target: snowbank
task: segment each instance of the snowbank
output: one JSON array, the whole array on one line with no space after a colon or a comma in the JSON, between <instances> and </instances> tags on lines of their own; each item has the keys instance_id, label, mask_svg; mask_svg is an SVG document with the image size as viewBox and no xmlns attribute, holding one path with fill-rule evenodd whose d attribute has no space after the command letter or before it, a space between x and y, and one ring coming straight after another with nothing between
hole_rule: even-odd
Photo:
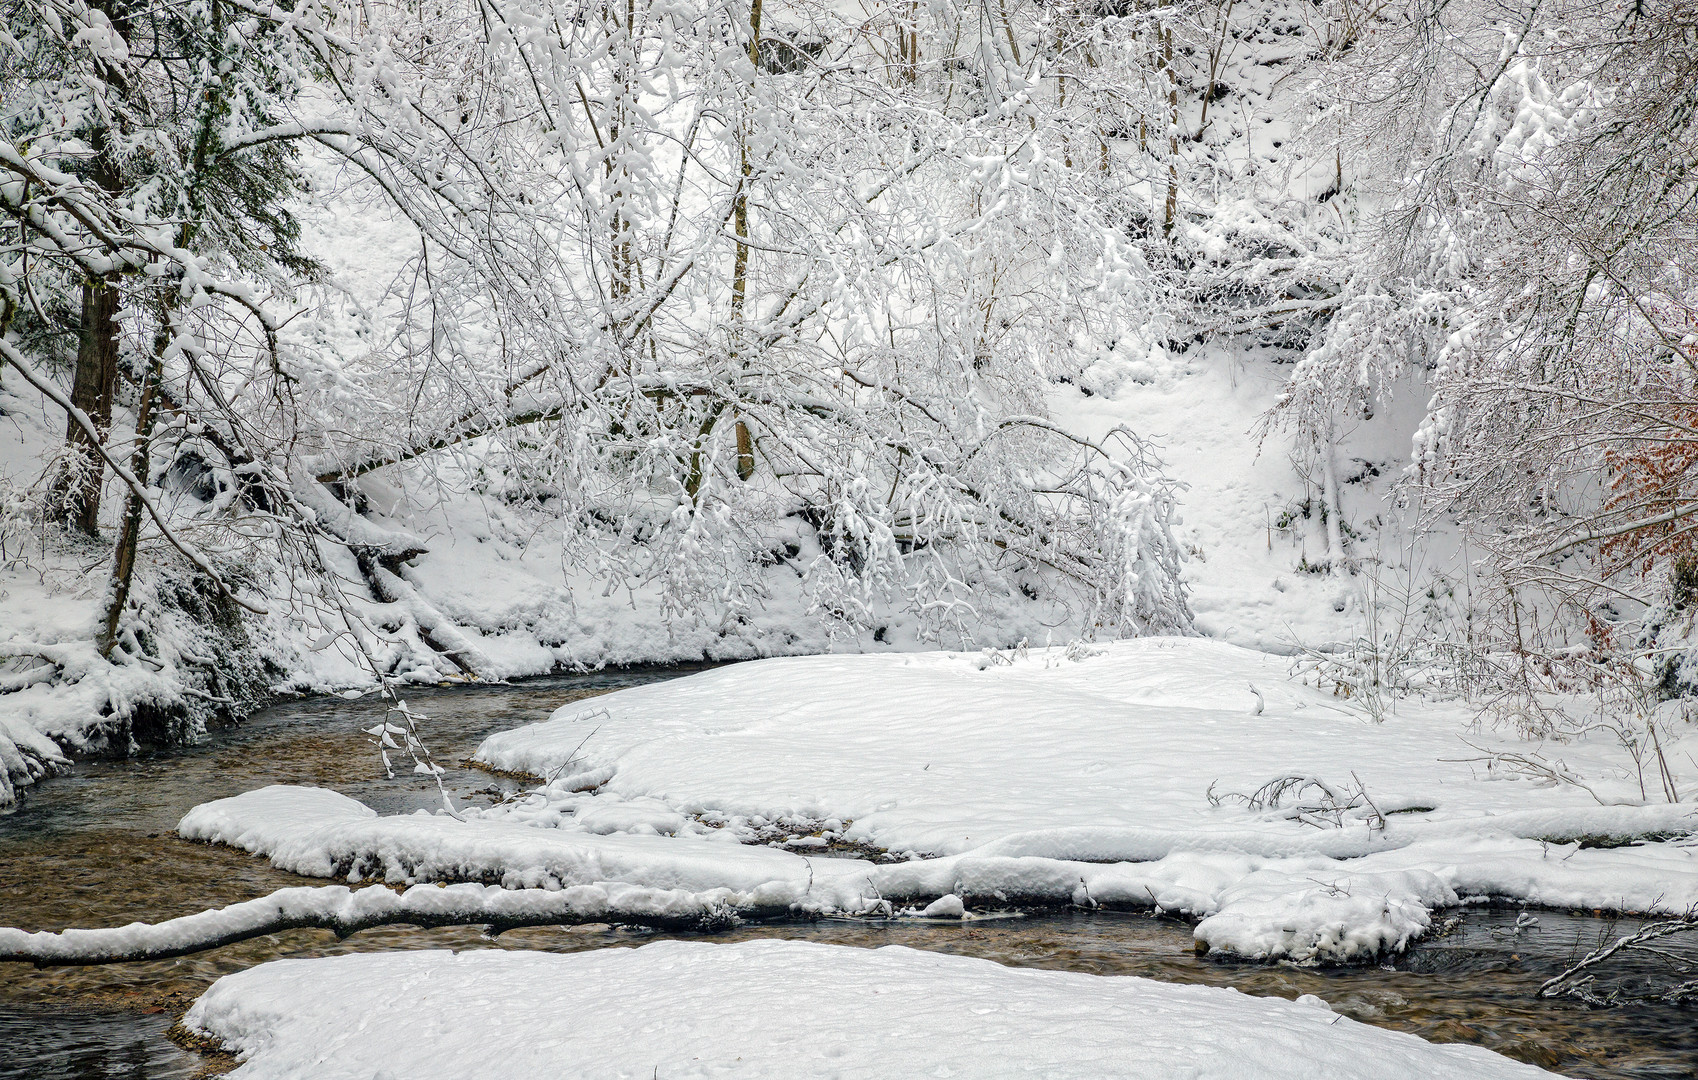
<instances>
[{"instance_id":1,"label":"snowbank","mask_svg":"<svg viewBox=\"0 0 1698 1080\"><path fill-rule=\"evenodd\" d=\"M22 720L0 716L0 811L15 804L18 790L47 776L69 771L70 762L53 741Z\"/></svg>"},{"instance_id":2,"label":"snowbank","mask_svg":"<svg viewBox=\"0 0 1698 1080\"><path fill-rule=\"evenodd\" d=\"M178 832L185 838L223 843L270 856L276 867L311 877L378 878L392 883L442 880L486 882L512 888L550 888L618 882L685 891L731 890L738 908L786 910L810 902L815 909L860 910L867 863L847 860L811 860L776 849L701 839L537 829L507 822L462 821L425 813L381 818L356 801L323 789L274 786L195 807L182 819Z\"/></svg>"},{"instance_id":3,"label":"snowbank","mask_svg":"<svg viewBox=\"0 0 1698 1080\"><path fill-rule=\"evenodd\" d=\"M1288 679L1286 661L1219 642L1169 638L1117 643L1072 661L1060 649L1032 651L1022 659L979 653L803 657L756 662L629 690L561 710L551 720L489 737L475 759L501 769L553 778L548 801L504 812L536 823L560 824L559 807L589 808L571 789L594 788L598 798L654 798L687 815L848 822L843 838L897 851L945 854L967 851L1091 860L1148 860L1182 848L1348 857L1436 836L1484 834L1566 839L1692 832L1698 819L1690 806L1644 805L1618 745L1602 739L1549 749L1618 806L1601 806L1581 787L1538 784L1485 766L1469 743L1527 751L1527 744L1471 734L1466 709L1409 701L1384 725L1369 724L1337 698ZM1283 774L1322 778L1338 789L1359 784L1392 824L1383 831L1367 828L1365 803L1346 829L1307 828L1282 813L1255 813L1233 798Z\"/></svg>"},{"instance_id":4,"label":"snowbank","mask_svg":"<svg viewBox=\"0 0 1698 1080\"><path fill-rule=\"evenodd\" d=\"M424 814L381 817L353 800L321 789L274 786L196 807L178 827L185 838L223 843L268 856L277 868L321 878L376 879L395 885L439 881L471 881L529 891L589 888L610 891L602 915L641 921L655 912L646 890L674 891L691 912L713 909L746 916L922 914L929 902L951 895L978 908L1024 904L1155 908L1201 918L1195 932L1200 948L1252 957L1329 963L1399 951L1427 930L1433 909L1454 906L1468 897L1509 897L1555 906L1675 913L1698 904L1698 851L1669 844L1596 850L1503 836L1423 841L1349 860L1309 854L1282 858L1215 851L1179 851L1143 862L1092 862L974 852L894 863L813 856L779 848L738 844L727 829L711 837L602 833Z\"/></svg>"},{"instance_id":5,"label":"snowbank","mask_svg":"<svg viewBox=\"0 0 1698 1080\"><path fill-rule=\"evenodd\" d=\"M441 463L362 477L363 515L324 504L339 528L383 548L405 540L426 550L387 577L392 599L349 590L354 606L380 625L398 627L391 641L372 643L397 676L430 683L461 672L419 638L426 624L476 658L484 678L513 678L598 665L737 659L848 650L887 654L924 648L914 617L890 607L882 626L857 636L818 617L791 562L770 568L761 605L730 615L681 620L653 585L610 590L596 574L566 567L564 536L572 522L538 522L466 489L456 464ZM1157 378L1098 386L1087 399L1072 385L1055 385L1048 405L1067 428L1096 435L1130 418L1160 440L1173 475L1188 485L1181 538L1197 554L1184 568L1201 630L1236 641L1289 651L1293 634L1310 643L1350 638L1360 617L1356 583L1292 572L1293 564L1315 553L1293 533L1259 544L1270 513L1299 499L1304 486L1279 451L1279 434L1261 454L1251 428L1279 393L1288 366L1218 355L1163 362ZM336 634L337 620L278 609L270 619L242 617L253 646L221 650L195 618L154 634L168 650L165 671L109 665L95 656L92 643L106 578L103 555L48 531L32 544L27 559L0 561L0 634L24 650L10 667L0 651L0 717L44 733L70 755L123 754L134 749L133 735L159 742L161 733L134 730L138 705L152 713L204 711L205 695L251 704L274 692L322 692L371 684L371 676ZM61 443L63 418L28 386L0 375L0 499L34 485ZM341 274L387 288L388 275L372 269L397 257L394 231L352 207L338 205L322 223L322 257ZM982 643L1043 642L1060 609L987 590L971 599L979 618L968 629ZM0 782L0 810L43 773L40 756L0 730L9 775ZM27 653L54 649L70 659L50 678L14 691L4 681L35 662ZM248 655L265 668L215 686L196 660L233 655ZM326 547L334 572L350 583L362 574L346 551ZM1366 518L1381 508L1365 485L1356 485L1352 518ZM190 741L202 732L192 718L162 740ZM265 588L285 596L302 584L277 579ZM122 501L108 498L109 519ZM36 765L13 767L28 755Z\"/></svg>"},{"instance_id":6,"label":"snowbank","mask_svg":"<svg viewBox=\"0 0 1698 1080\"><path fill-rule=\"evenodd\" d=\"M1141 1080L1329 1080L1333 1078L1518 1080L1551 1075L1476 1047L1429 1044L1413 1036L1361 1025L1319 1006L1139 979L1001 967L989 961L891 947L869 950L787 941L757 941L732 944L670 942L568 955L505 951L384 953L272 962L219 980L195 1003L184 1023L241 1053L240 1080L398 1076L421 1080L487 1075L492 1060L510 1078L633 1077L1137 1076Z\"/></svg>"},{"instance_id":7,"label":"snowbank","mask_svg":"<svg viewBox=\"0 0 1698 1080\"><path fill-rule=\"evenodd\" d=\"M916 620L891 605L884 625L855 637L821 620L797 573L819 549L808 531L770 537L777 550L798 541L803 560L774 564L751 608L685 618L651 586L617 587L565 556L578 522L523 513L470 481L483 465L477 443L360 478L358 515L306 480L295 490L335 533L372 547L423 551L392 572L381 569L387 589L374 591L346 550L324 551L359 611L387 630L376 651L396 675L430 682L459 670L422 640L449 642L486 677L511 678L578 666L742 658L853 649L880 652L918 648ZM1348 639L1359 633L1367 579L1311 572L1326 546L1307 468L1293 468L1289 433L1258 430L1289 378L1292 346L1265 349L1223 333L1204 346L1111 344L1057 360L1043 409L1069 432L1097 438L1125 422L1153 440L1169 474L1186 487L1177 537L1192 556L1183 568L1199 630L1232 641L1274 649ZM312 316L309 336L330 358L364 356L417 249L415 232L377 201L349 188L340 157L307 152L301 163L321 196L297 205L306 250L339 286ZM100 680L72 670L18 695L0 682L0 711L47 733L71 753L124 752L130 747L130 709L146 692L150 706L184 707L227 689L194 684L166 658L164 675L96 666ZM0 558L0 634L40 645L89 646L106 578L104 551L43 531L27 559ZM1327 234L1288 216L1326 188L1332 177L1252 165L1238 171L1255 189L1212 190L1208 226L1187 220L1184 242L1235 274L1292 242L1331 250ZM1339 438L1343 516L1362 541L1352 555L1391 566L1402 532L1380 524L1391 513L1374 478L1405 459L1426 393L1416 385L1375 407L1377 420ZM1221 67L1221 82L1258 121L1229 141L1246 162L1281 162L1311 103L1281 89L1276 67L1305 54L1296 37L1267 31L1287 23L1276 7L1237 16L1260 28ZM19 378L0 373L0 503L26 504L63 443L63 415ZM314 692L370 683L361 665L310 613L264 626L263 658L277 668L243 688L256 697L273 688ZM1077 613L992 588L973 594L968 630L982 644L1081 632ZM7 763L9 776L0 780L0 809L40 771ZM177 479L161 477L166 504L187 519L197 510ZM1268 204L1258 186L1278 173L1297 185ZM1211 162L1224 146L1218 125L1195 149ZM190 633L173 642L187 655L215 655ZM1445 543L1430 541L1421 558L1430 566L1446 563ZM112 529L120 501L108 494L105 527ZM276 581L269 592L293 595L300 582ZM329 360L321 376L335 384L339 367ZM225 556L241 562L252 554L241 544ZM1271 287L1269 282L1249 281L1249 296ZM122 407L113 430L129 430ZM144 570L158 552L144 545ZM192 723L171 736L196 736Z\"/></svg>"},{"instance_id":8,"label":"snowbank","mask_svg":"<svg viewBox=\"0 0 1698 1080\"><path fill-rule=\"evenodd\" d=\"M978 908L1015 904L1150 907L1196 916L1199 946L1245 956L1333 962L1400 951L1429 928L1432 911L1482 897L1618 911L1679 912L1698 904L1698 850L1667 841L1606 847L1580 845L1694 831L1693 809L1683 805L1597 805L1583 789L1504 779L1467 760L1465 717L1443 708L1411 706L1384 725L1369 725L1310 688L1281 679L1276 660L1221 643L1189 639L1125 642L1079 660L1033 654L1008 665L979 654L823 657L758 662L617 692L484 742L479 759L501 768L555 776L533 795L456 819L434 814L383 817L334 792L276 786L194 808L180 823L183 836L242 847L298 874L407 883L457 880L538 889L620 885L721 895L728 909L754 915L913 912L951 894ZM1289 806L1251 808L1221 792L1253 792L1273 775L1331 778L1333 790L1369 793L1328 828L1291 819ZM1609 745L1574 744L1561 749L1599 792L1628 792ZM869 846L908 856L895 861L821 856L868 853Z\"/></svg>"}]
</instances>

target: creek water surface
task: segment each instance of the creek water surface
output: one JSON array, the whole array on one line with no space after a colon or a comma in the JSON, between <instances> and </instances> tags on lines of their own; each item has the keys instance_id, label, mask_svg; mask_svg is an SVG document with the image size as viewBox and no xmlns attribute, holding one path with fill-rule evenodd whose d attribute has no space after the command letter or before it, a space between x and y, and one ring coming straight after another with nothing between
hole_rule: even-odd
<instances>
[{"instance_id":1,"label":"creek water surface","mask_svg":"<svg viewBox=\"0 0 1698 1080\"><path fill-rule=\"evenodd\" d=\"M1536 911L1537 925L1519 926L1516 911L1477 909L1463 911L1448 933L1430 938L1390 964L1327 970L1196 957L1187 923L1139 914L1048 912L981 921L847 920L749 925L714 935L664 935L600 926L526 929L490 939L477 929L380 928L340 941L327 931L292 931L173 961L38 970L16 964L0 965L0 1077L149 1079L208 1075L232 1064L177 1048L164 1034L199 993L218 977L271 959L405 948L527 948L565 951L634 946L661 936L710 936L719 942L778 936L866 947L893 944L984 957L1001 963L1236 987L1246 993L1287 997L1315 993L1347 1016L1443 1042L1470 1041L1571 1076L1632 1080L1698 1076L1698 1028L1690 1011L1669 1007L1598 1009L1533 996L1539 984L1601 938L1633 926L1573 913ZM40 784L16 813L0 819L0 924L34 930L161 920L260 896L280 887L321 883L274 870L260 857L176 838L177 819L193 805L274 782L332 787L389 814L440 805L434 784L412 775L385 778L363 732L384 716L380 700L311 699L276 705L194 747L155 752L134 759L80 764L73 775ZM565 702L686 673L676 668L541 678L510 685L414 690L407 700L430 719L420 724L458 799L493 799L517 784L460 765L489 732L539 720ZM751 1016L751 1025L788 1021Z\"/></svg>"}]
</instances>

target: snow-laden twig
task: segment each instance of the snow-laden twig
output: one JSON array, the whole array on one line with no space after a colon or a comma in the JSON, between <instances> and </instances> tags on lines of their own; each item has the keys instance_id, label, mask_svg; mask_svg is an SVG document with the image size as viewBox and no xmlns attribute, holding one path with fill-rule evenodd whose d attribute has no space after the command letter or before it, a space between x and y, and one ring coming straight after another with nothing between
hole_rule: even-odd
<instances>
[{"instance_id":1,"label":"snow-laden twig","mask_svg":"<svg viewBox=\"0 0 1698 1080\"><path fill-rule=\"evenodd\" d=\"M1698 998L1698 979L1687 979L1668 989L1635 993L1616 988L1600 993L1596 988L1596 971L1609 960L1625 953L1651 955L1669 965L1677 974L1686 975L1698 970L1698 958L1676 954L1648 943L1675 935L1698 932L1698 912L1689 912L1681 918L1646 923L1639 930L1593 950L1561 973L1541 985L1537 995L1546 998L1562 996L1573 997L1593 1005L1614 1005L1636 1002L1684 1003Z\"/></svg>"},{"instance_id":2,"label":"snow-laden twig","mask_svg":"<svg viewBox=\"0 0 1698 1080\"><path fill-rule=\"evenodd\" d=\"M1338 788L1315 776L1290 774L1273 778L1249 794L1228 792L1216 795L1213 783L1205 794L1209 802L1217 807L1229 800L1240 802L1252 811L1263 812L1316 827L1342 828L1349 824L1363 821L1373 830L1385 830L1386 820L1358 777L1352 772L1353 787Z\"/></svg>"},{"instance_id":3,"label":"snow-laden twig","mask_svg":"<svg viewBox=\"0 0 1698 1080\"><path fill-rule=\"evenodd\" d=\"M25 356L4 339L0 337L0 356L34 387L61 408L87 435L96 451L146 510L163 537L202 572L227 599L256 614L267 614L267 608L237 595L202 553L180 537L166 520L152 492L104 443L101 432L87 414L73 404L68 396L51 380L37 372Z\"/></svg>"},{"instance_id":4,"label":"snow-laden twig","mask_svg":"<svg viewBox=\"0 0 1698 1080\"><path fill-rule=\"evenodd\" d=\"M1601 806L1612 805L1587 783L1585 779L1574 772L1561 759L1550 759L1534 750L1526 753L1488 749L1466 739L1461 739L1464 744L1479 752L1480 756L1460 759L1440 759L1449 761L1485 763L1489 774L1500 769L1511 774L1529 777L1551 785L1567 784L1583 790Z\"/></svg>"}]
</instances>

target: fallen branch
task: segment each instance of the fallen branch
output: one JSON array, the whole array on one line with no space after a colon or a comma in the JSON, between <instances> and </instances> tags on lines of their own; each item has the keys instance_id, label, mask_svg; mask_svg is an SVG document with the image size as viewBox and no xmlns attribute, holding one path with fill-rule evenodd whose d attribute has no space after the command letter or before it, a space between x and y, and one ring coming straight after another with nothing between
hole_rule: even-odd
<instances>
[{"instance_id":1,"label":"fallen branch","mask_svg":"<svg viewBox=\"0 0 1698 1080\"><path fill-rule=\"evenodd\" d=\"M1387 821L1358 777L1352 772L1354 787L1338 788L1315 776L1292 774L1275 777L1250 794L1231 792L1216 794L1212 783L1205 794L1211 805L1218 807L1230 800L1242 803L1251 811L1268 814L1319 828L1344 828L1353 823L1366 823L1371 830L1384 831Z\"/></svg>"},{"instance_id":2,"label":"fallen branch","mask_svg":"<svg viewBox=\"0 0 1698 1080\"><path fill-rule=\"evenodd\" d=\"M1608 801L1562 761L1549 759L1534 750L1525 754L1502 750L1492 750L1465 739L1460 739L1464 744L1479 753L1479 757L1439 760L1460 763L1485 762L1489 774L1499 768L1512 773L1543 781L1552 786L1567 784L1585 791L1601 806L1629 804Z\"/></svg>"},{"instance_id":3,"label":"fallen branch","mask_svg":"<svg viewBox=\"0 0 1698 1080\"><path fill-rule=\"evenodd\" d=\"M756 904L726 888L697 893L613 883L559 889L510 889L476 884L417 885L399 893L380 885L353 890L343 886L283 888L265 897L156 924L132 923L124 927L33 932L0 927L0 962L25 962L40 966L82 966L163 959L193 954L292 929L329 929L341 937L383 925L406 924L427 928L486 924L495 934L523 927L608 923L674 930L728 930L744 916L773 916L789 909Z\"/></svg>"},{"instance_id":4,"label":"fallen branch","mask_svg":"<svg viewBox=\"0 0 1698 1080\"><path fill-rule=\"evenodd\" d=\"M1698 958L1674 954L1648 943L1674 935L1698 932L1698 914L1690 912L1682 918L1646 923L1638 931L1595 949L1564 971L1541 985L1537 996L1545 998L1564 996L1576 998L1592 1005L1611 1006L1630 1003L1653 1002L1665 1004L1682 1004L1698 998L1698 979L1688 979L1666 990L1629 993L1618 987L1604 992L1597 991L1595 970L1619 954L1634 953L1649 955L1667 964L1680 975L1688 975L1698 970Z\"/></svg>"}]
</instances>

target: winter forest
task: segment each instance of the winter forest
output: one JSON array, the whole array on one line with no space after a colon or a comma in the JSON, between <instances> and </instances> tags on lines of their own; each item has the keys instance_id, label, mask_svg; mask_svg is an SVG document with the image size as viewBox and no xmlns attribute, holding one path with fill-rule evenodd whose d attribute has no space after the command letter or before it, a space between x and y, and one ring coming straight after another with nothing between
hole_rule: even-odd
<instances>
[{"instance_id":1,"label":"winter forest","mask_svg":"<svg viewBox=\"0 0 1698 1080\"><path fill-rule=\"evenodd\" d=\"M1698 1067L1698 733L1698 4L1663 0L0 0L0 930L0 1076L606 1076L1669 1077Z\"/></svg>"}]
</instances>

